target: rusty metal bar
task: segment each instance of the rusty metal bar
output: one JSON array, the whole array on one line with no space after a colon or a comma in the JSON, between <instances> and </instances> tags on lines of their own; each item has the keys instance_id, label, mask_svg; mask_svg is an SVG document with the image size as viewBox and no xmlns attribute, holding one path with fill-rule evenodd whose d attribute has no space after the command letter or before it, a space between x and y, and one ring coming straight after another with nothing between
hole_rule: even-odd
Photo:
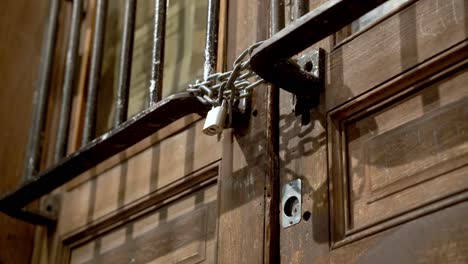
<instances>
[{"instance_id":1,"label":"rusty metal bar","mask_svg":"<svg viewBox=\"0 0 468 264\"><path fill-rule=\"evenodd\" d=\"M124 14L124 23L122 39L122 46L120 56L120 60L116 103L114 127L116 127L123 123L127 119L128 99L131 75L132 60L134 36L135 17L136 9L136 0L126 0Z\"/></svg>"},{"instance_id":2,"label":"rusty metal bar","mask_svg":"<svg viewBox=\"0 0 468 264\"><path fill-rule=\"evenodd\" d=\"M264 42L257 48L253 52L251 59L251 67L263 79L299 96L312 96L317 97L321 91L313 88L317 81L313 76L301 70L299 66L291 60L289 58L339 30L386 1L388 0L331 0L326 2L319 7L303 16L297 21L282 30Z\"/></svg>"},{"instance_id":3,"label":"rusty metal bar","mask_svg":"<svg viewBox=\"0 0 468 264\"><path fill-rule=\"evenodd\" d=\"M80 35L81 21L83 8L83 4L82 0L74 0L72 4L72 14L68 42L68 46L66 58L65 73L64 82L62 92L62 97L60 115L59 124L55 149L55 163L59 162L65 155L67 149L68 133L73 89L75 84L78 52L79 47Z\"/></svg>"},{"instance_id":4,"label":"rusty metal bar","mask_svg":"<svg viewBox=\"0 0 468 264\"><path fill-rule=\"evenodd\" d=\"M60 0L50 0L49 13L46 30L44 36L43 45L41 53L41 58L39 76L33 100L33 110L28 143L26 151L23 179L28 180L38 172L42 150L43 138L43 133L46 115L46 109L48 98L54 54L58 28L58 22L60 6Z\"/></svg>"},{"instance_id":5,"label":"rusty metal bar","mask_svg":"<svg viewBox=\"0 0 468 264\"><path fill-rule=\"evenodd\" d=\"M209 0L208 5L208 13L207 26L205 47L204 58L205 58L203 76L205 81L209 75L216 71L216 65L218 42L219 14L219 10L220 6L219 0Z\"/></svg>"},{"instance_id":6,"label":"rusty metal bar","mask_svg":"<svg viewBox=\"0 0 468 264\"><path fill-rule=\"evenodd\" d=\"M180 93L167 97L123 123L118 127L94 140L74 153L70 155L52 167L40 173L37 177L25 182L18 188L14 191L1 197L0 202L0 211L5 212L13 212L21 209L33 201L50 192L110 157L122 151L154 133L163 127L182 117L192 113L199 113L204 116L208 110L207 106L203 105L194 97L187 93Z\"/></svg>"},{"instance_id":7,"label":"rusty metal bar","mask_svg":"<svg viewBox=\"0 0 468 264\"><path fill-rule=\"evenodd\" d=\"M157 102L162 99L163 69L164 64L165 36L166 20L167 4L167 0L155 0L155 16L154 21L153 42L152 61L151 72L151 76L149 90L149 106L151 106Z\"/></svg>"},{"instance_id":8,"label":"rusty metal bar","mask_svg":"<svg viewBox=\"0 0 468 264\"><path fill-rule=\"evenodd\" d=\"M86 102L86 107L82 140L82 145L85 145L94 138L96 120L96 112L97 96L101 72L103 53L105 30L108 0L98 0L96 6L96 12L93 39L93 46L92 50L90 72L88 84L88 91Z\"/></svg>"},{"instance_id":9,"label":"rusty metal bar","mask_svg":"<svg viewBox=\"0 0 468 264\"><path fill-rule=\"evenodd\" d=\"M266 191L270 198L265 201L268 211L268 217L265 218L270 222L265 224L269 229L269 247L265 249L267 259L265 262L273 263L280 258L280 241L276 238L280 236L280 214L279 210L280 198L279 151L279 122L280 118L279 99L279 88L271 84L268 89L267 102L267 129L266 133L267 147L266 152L268 156L267 167L267 186ZM270 14L271 20L270 27L271 35L275 34L285 27L285 0L271 0L270 5Z\"/></svg>"}]
</instances>

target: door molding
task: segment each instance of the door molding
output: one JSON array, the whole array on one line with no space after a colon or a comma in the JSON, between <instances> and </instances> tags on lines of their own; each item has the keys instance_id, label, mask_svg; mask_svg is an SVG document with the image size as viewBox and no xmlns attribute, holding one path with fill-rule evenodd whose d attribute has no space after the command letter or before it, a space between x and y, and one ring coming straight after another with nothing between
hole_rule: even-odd
<instances>
[{"instance_id":1,"label":"door molding","mask_svg":"<svg viewBox=\"0 0 468 264\"><path fill-rule=\"evenodd\" d=\"M327 114L329 161L328 167L329 173L329 186L331 230L332 237L331 248L338 248L353 241L358 240L441 209L468 199L467 189L448 194L425 201L414 208L409 208L403 211L380 220L357 228L352 228L350 208L351 204L350 187L349 147L349 143L344 128L365 117L389 107L393 104L399 102L433 84L447 79L456 74L461 73L468 63L468 41L463 41L457 45L448 49L430 60L366 93L353 99L344 105ZM439 174L427 179L421 181L427 181L444 174L447 170L442 170ZM386 197L384 196L372 199L371 203ZM397 189L386 195L391 195L401 190ZM449 162L457 163L453 159ZM412 184L419 184L419 181ZM458 164L462 167L466 165ZM402 187L411 188L412 186Z\"/></svg>"}]
</instances>

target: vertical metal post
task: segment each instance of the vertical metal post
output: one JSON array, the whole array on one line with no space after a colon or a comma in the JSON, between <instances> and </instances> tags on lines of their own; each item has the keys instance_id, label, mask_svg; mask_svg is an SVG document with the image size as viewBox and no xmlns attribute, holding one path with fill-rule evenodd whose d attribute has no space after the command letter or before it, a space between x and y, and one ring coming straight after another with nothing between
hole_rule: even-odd
<instances>
[{"instance_id":1,"label":"vertical metal post","mask_svg":"<svg viewBox=\"0 0 468 264\"><path fill-rule=\"evenodd\" d=\"M72 97L73 90L75 83L77 61L80 37L81 23L83 4L82 0L73 0L72 14L68 42L68 46L66 58L65 73L64 82L62 92L62 97L59 123L56 146L55 149L55 162L57 163L66 153L68 137L69 122L71 109Z\"/></svg>"},{"instance_id":2,"label":"vertical metal post","mask_svg":"<svg viewBox=\"0 0 468 264\"><path fill-rule=\"evenodd\" d=\"M214 72L216 68L218 39L219 17L219 0L209 0L208 5L207 32L206 30L205 56L203 76L206 81L208 76Z\"/></svg>"},{"instance_id":3,"label":"vertical metal post","mask_svg":"<svg viewBox=\"0 0 468 264\"><path fill-rule=\"evenodd\" d=\"M106 20L108 0L98 0L97 3L93 40L93 44L89 79L88 86L88 91L86 103L86 108L82 141L82 145L86 145L89 141L93 139L95 130L97 95L101 72L104 41L104 35Z\"/></svg>"},{"instance_id":4,"label":"vertical metal post","mask_svg":"<svg viewBox=\"0 0 468 264\"><path fill-rule=\"evenodd\" d=\"M271 3L271 35L272 35L278 32L285 27L285 9L284 0L272 0Z\"/></svg>"},{"instance_id":5,"label":"vertical metal post","mask_svg":"<svg viewBox=\"0 0 468 264\"><path fill-rule=\"evenodd\" d=\"M41 57L39 75L38 80L33 99L33 110L28 142L26 151L25 164L23 174L23 180L30 180L38 171L42 151L43 133L46 116L46 109L48 98L54 52L55 48L58 26L58 22L60 6L60 0L50 0L49 13L46 30L44 36Z\"/></svg>"},{"instance_id":6,"label":"vertical metal post","mask_svg":"<svg viewBox=\"0 0 468 264\"><path fill-rule=\"evenodd\" d=\"M126 121L127 117L128 103L128 99L130 83L132 62L133 47L136 6L136 0L126 0L124 14L124 21L122 39L122 46L120 55L120 59L116 104L116 112L114 126L117 126Z\"/></svg>"},{"instance_id":7,"label":"vertical metal post","mask_svg":"<svg viewBox=\"0 0 468 264\"><path fill-rule=\"evenodd\" d=\"M163 70L164 64L165 36L166 18L167 0L155 0L155 16L154 20L153 43L152 60L151 75L149 93L149 106L153 105L157 102L162 99Z\"/></svg>"},{"instance_id":8,"label":"vertical metal post","mask_svg":"<svg viewBox=\"0 0 468 264\"><path fill-rule=\"evenodd\" d=\"M280 237L280 225L279 216L280 214L278 206L280 203L280 175L279 170L280 166L279 149L279 119L280 121L279 100L280 95L278 86L270 85L268 89L267 102L267 132L266 137L267 141L268 165L268 176L267 191L270 195L270 199L266 201L267 205L269 208L269 221L270 247L268 250L268 258L269 262L274 262L280 258L279 254L280 250L280 244L277 238ZM285 5L284 0L271 0L270 5L271 18L270 35L273 35L281 30L285 27Z\"/></svg>"},{"instance_id":9,"label":"vertical metal post","mask_svg":"<svg viewBox=\"0 0 468 264\"><path fill-rule=\"evenodd\" d=\"M294 0L294 17L293 15L294 20L296 20L307 13L309 9L308 6L309 5L308 0Z\"/></svg>"}]
</instances>

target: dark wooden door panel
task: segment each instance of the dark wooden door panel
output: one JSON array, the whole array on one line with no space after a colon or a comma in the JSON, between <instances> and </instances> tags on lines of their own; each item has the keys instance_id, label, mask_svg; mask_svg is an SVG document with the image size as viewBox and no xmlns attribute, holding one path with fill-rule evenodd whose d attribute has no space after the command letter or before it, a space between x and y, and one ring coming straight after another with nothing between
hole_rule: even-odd
<instances>
[{"instance_id":1,"label":"dark wooden door panel","mask_svg":"<svg viewBox=\"0 0 468 264\"><path fill-rule=\"evenodd\" d=\"M411 96L404 96L389 106L370 115L344 125L347 165L346 169L349 177L350 201L353 228L358 228L384 218L418 206L431 199L468 188L468 182L463 182L468 158L468 121L468 90L462 84L468 82L468 72L462 72L451 78L440 81ZM444 176L445 180L436 178Z\"/></svg>"},{"instance_id":2,"label":"dark wooden door panel","mask_svg":"<svg viewBox=\"0 0 468 264\"><path fill-rule=\"evenodd\" d=\"M341 264L344 263L350 264L357 263L367 264L374 263L384 264L391 263L407 264L420 263L448 264L461 263L468 263L468 221L463 220L468 217L468 204L467 202L446 208L435 213L370 237L346 245L340 248L333 250L331 254L331 263Z\"/></svg>"},{"instance_id":3,"label":"dark wooden door panel","mask_svg":"<svg viewBox=\"0 0 468 264\"><path fill-rule=\"evenodd\" d=\"M326 85L326 109L330 110L379 85L399 75L424 62L458 43L465 41L468 35L468 5L465 0L419 0L408 6L399 12L343 43L329 54L327 74L328 81Z\"/></svg>"},{"instance_id":4,"label":"dark wooden door panel","mask_svg":"<svg viewBox=\"0 0 468 264\"><path fill-rule=\"evenodd\" d=\"M176 201L168 205L129 221L112 229L85 242L80 242L70 248L70 263L84 263L88 264L97 263L151 263L158 264L175 263L180 264L211 263L215 262L217 202L216 201L217 190L216 185L211 185Z\"/></svg>"},{"instance_id":5,"label":"dark wooden door panel","mask_svg":"<svg viewBox=\"0 0 468 264\"><path fill-rule=\"evenodd\" d=\"M308 213L300 223L280 231L281 263L468 263L468 238L467 211L468 189L468 67L468 4L466 0L412 0L398 1L400 6L385 17L376 17L367 27L340 32L348 37L336 36L331 41L332 45L327 56L326 82L321 104L311 111L311 123L304 126L294 115L291 95L280 96L279 152L281 185L299 177L302 181L302 212Z\"/></svg>"},{"instance_id":6,"label":"dark wooden door panel","mask_svg":"<svg viewBox=\"0 0 468 264\"><path fill-rule=\"evenodd\" d=\"M332 164L337 165L331 171L332 175L333 197L335 242L354 236L363 237L358 233L364 233L370 229L382 229L391 227L387 222L397 223L405 220L405 214L414 213L419 209L421 215L425 212L423 208L434 203L442 207L451 202L458 202L468 188L468 124L468 90L466 86L468 79L468 71L465 71L466 61L451 71L428 83L409 87L409 92L404 90L397 95L370 104L370 108L365 108L356 113L349 113L349 117L330 121L336 124L331 140Z\"/></svg>"}]
</instances>

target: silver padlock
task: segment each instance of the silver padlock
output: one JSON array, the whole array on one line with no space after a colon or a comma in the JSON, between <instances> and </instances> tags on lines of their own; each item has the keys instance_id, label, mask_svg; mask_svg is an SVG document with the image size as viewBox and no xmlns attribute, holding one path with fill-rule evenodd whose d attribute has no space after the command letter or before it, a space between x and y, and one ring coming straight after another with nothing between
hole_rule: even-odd
<instances>
[{"instance_id":1,"label":"silver padlock","mask_svg":"<svg viewBox=\"0 0 468 264\"><path fill-rule=\"evenodd\" d=\"M203 129L203 133L207 135L213 136L218 134L221 133L224 128L226 120L227 112L227 108L226 103L224 100L221 105L221 106L214 107L208 112L204 125Z\"/></svg>"}]
</instances>

